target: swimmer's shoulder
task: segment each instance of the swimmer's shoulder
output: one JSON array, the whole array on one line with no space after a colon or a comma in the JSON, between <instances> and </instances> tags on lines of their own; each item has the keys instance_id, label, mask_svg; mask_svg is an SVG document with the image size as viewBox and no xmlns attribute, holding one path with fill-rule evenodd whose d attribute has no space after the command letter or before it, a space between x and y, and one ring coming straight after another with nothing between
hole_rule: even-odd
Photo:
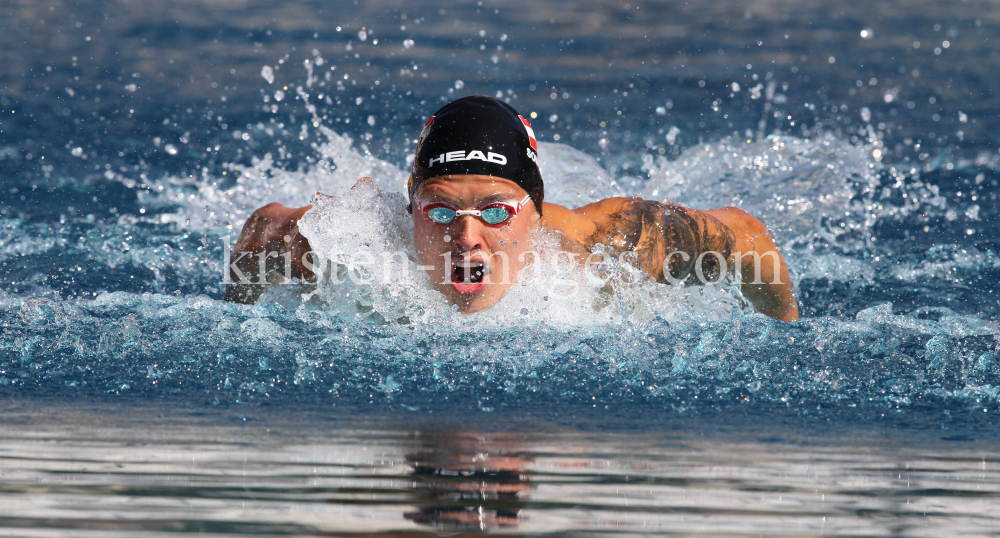
<instances>
[{"instance_id":1,"label":"swimmer's shoulder","mask_svg":"<svg viewBox=\"0 0 1000 538\"><path fill-rule=\"evenodd\" d=\"M570 209L560 205L543 202L541 222L542 226L561 232L571 239L579 243L584 244L609 224L617 215L629 210L639 198L621 198L617 197L604 199L575 209Z\"/></svg>"}]
</instances>

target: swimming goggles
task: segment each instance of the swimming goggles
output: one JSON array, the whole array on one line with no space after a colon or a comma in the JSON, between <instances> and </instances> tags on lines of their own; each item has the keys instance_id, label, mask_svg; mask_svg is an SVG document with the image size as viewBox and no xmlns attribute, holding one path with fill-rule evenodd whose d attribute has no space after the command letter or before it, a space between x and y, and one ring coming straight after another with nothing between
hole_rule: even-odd
<instances>
[{"instance_id":1,"label":"swimming goggles","mask_svg":"<svg viewBox=\"0 0 1000 538\"><path fill-rule=\"evenodd\" d=\"M498 227L506 225L522 208L525 203L530 199L530 194L515 204L507 202L493 202L477 209L461 210L447 203L438 201L420 204L420 210L430 221L441 224L450 224L462 215L474 216L489 227Z\"/></svg>"}]
</instances>

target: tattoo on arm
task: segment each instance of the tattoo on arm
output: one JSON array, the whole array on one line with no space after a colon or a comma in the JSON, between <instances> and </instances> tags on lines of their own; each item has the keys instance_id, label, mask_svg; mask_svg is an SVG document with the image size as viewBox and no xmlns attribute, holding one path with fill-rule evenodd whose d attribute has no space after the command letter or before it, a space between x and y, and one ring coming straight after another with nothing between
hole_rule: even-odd
<instances>
[{"instance_id":1,"label":"tattoo on arm","mask_svg":"<svg viewBox=\"0 0 1000 538\"><path fill-rule=\"evenodd\" d=\"M702 265L702 274L711 280L715 280L720 277L720 263L730 258L734 249L735 239L731 230L713 217L700 212L672 204L656 204L658 212L658 221L664 240L666 255L678 251L687 253L691 258L685 262L682 256L673 256L667 266L673 279L691 278L695 272L699 257ZM720 255L702 255L708 252L714 252Z\"/></svg>"},{"instance_id":2,"label":"tattoo on arm","mask_svg":"<svg viewBox=\"0 0 1000 538\"><path fill-rule=\"evenodd\" d=\"M721 267L719 256L702 254L708 252L718 252L724 260L728 260L733 252L735 241L732 231L712 216L674 204L632 199L618 211L611 215L607 226L602 226L592 237L588 248L592 248L593 244L602 243L619 252L634 251L636 265L661 282L668 281L663 272L666 268L674 281L694 278L697 262L701 256L702 273L711 280L718 279ZM670 255L678 252L685 253L687 257L678 254ZM663 264L669 255L669 263Z\"/></svg>"}]
</instances>

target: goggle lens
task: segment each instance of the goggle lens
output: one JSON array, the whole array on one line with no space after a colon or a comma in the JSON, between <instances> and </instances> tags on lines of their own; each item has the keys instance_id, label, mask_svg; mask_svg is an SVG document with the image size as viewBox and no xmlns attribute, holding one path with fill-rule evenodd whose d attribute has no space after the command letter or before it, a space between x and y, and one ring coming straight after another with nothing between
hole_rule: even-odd
<instances>
[{"instance_id":1,"label":"goggle lens","mask_svg":"<svg viewBox=\"0 0 1000 538\"><path fill-rule=\"evenodd\" d=\"M481 211L481 218L487 223L492 225L499 224L507 220L512 216L509 210L503 207L491 207Z\"/></svg>"},{"instance_id":2,"label":"goggle lens","mask_svg":"<svg viewBox=\"0 0 1000 538\"><path fill-rule=\"evenodd\" d=\"M448 224L455 220L456 216L456 211L450 208L440 206L431 209L426 213L427 217L434 222L441 224Z\"/></svg>"}]
</instances>

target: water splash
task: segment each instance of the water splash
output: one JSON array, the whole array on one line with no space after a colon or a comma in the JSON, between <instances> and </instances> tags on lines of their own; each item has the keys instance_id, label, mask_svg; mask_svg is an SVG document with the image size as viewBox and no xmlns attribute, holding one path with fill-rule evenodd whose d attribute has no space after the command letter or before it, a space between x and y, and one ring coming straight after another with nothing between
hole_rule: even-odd
<instances>
[{"instance_id":1,"label":"water splash","mask_svg":"<svg viewBox=\"0 0 1000 538\"><path fill-rule=\"evenodd\" d=\"M874 294L848 314L785 324L745 312L725 286L678 288L649 283L626 264L607 263L601 273L617 277L611 289L588 280L595 275L573 270L533 273L494 308L472 316L457 314L444 303L415 266L411 227L402 193L406 171L378 158L312 116L295 130L314 152L288 168L289 155L264 153L247 165L228 165L225 177L175 176L140 183L119 173L111 176L136 192L138 211L69 217L59 225L8 218L0 236L0 260L19 270L8 270L0 304L5 319L0 346L0 385L17 388L58 386L118 393L211 393L217 401L262 401L281 395L335 397L340 402L400 404L407 409L446 408L462 401L484 411L539 403L559 408L601 405L684 410L719 402L763 401L807 410L816 405L854 405L864 402L904 407L922 400L996 404L998 390L998 328L989 317L945 306L894 306ZM892 167L873 159L873 149L826 135L813 139L775 136L756 142L725 140L693 147L673 159L647 158L643 178L617 176L585 153L566 145L541 143L539 155L550 201L576 207L610 196L640 195L704 208L736 204L763 219L783 246L803 301L831 305L841 300L835 287L874 282L882 287L947 284L944 295L1000 271L1000 263L990 245L937 245L908 257L896 254L887 225L934 217L962 228L993 218L983 202L959 204L930 179L937 168ZM378 255L401 251L408 278L272 287L256 307L218 302L223 268L221 236L236 234L251 210L274 201L296 206L311 200L315 206L299 224L313 247L343 280L350 268L350 254L364 247ZM56 281L45 260L60 257L77 262ZM307 89L295 88L312 115ZM351 190L363 175L374 182ZM552 239L541 235L533 238L541 247ZM557 291L576 285L573 295Z\"/></svg>"},{"instance_id":2,"label":"water splash","mask_svg":"<svg viewBox=\"0 0 1000 538\"><path fill-rule=\"evenodd\" d=\"M729 140L695 146L675 160L647 155L643 169L648 173L650 179L643 193L645 198L663 201L673 201L701 209L729 206L742 207L764 221L779 241L824 232L840 235L844 230L832 229L823 222L856 210L850 202L858 196L868 196L879 182L866 147L855 146L828 134L815 140L808 140L784 136L770 136L760 142ZM851 225L856 228L868 224L864 219Z\"/></svg>"},{"instance_id":3,"label":"water splash","mask_svg":"<svg viewBox=\"0 0 1000 538\"><path fill-rule=\"evenodd\" d=\"M179 393L237 402L332 394L340 405L378 400L385 405L440 411L465 402L484 408L597 405L655 406L679 411L716 402L739 404L749 401L788 405L806 410L819 405L878 405L895 408L919 401L953 401L965 405L998 405L1000 338L995 327L973 326L958 317L935 322L891 314L890 304L863 311L855 320L827 318L787 324L756 315L719 321L619 323L605 329L538 326L531 330L515 327L481 326L447 329L440 326L399 326L357 323L328 310L288 311L278 306L252 307L222 303L206 298L118 293L91 300L57 301L45 299L2 302L6 325L0 369L0 385L25 388L61 386L118 393Z\"/></svg>"}]
</instances>

